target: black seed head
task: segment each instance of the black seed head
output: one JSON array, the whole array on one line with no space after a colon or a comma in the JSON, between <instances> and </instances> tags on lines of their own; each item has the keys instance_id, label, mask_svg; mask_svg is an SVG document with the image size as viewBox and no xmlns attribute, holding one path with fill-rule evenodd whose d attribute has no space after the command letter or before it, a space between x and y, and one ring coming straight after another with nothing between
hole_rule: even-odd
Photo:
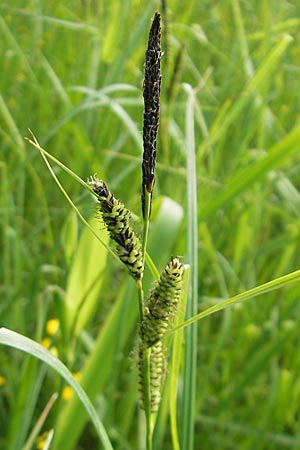
<instances>
[{"instance_id":1,"label":"black seed head","mask_svg":"<svg viewBox=\"0 0 300 450\"><path fill-rule=\"evenodd\" d=\"M148 46L146 53L145 74L143 87L144 107L143 138L143 145L144 149L142 167L142 206L143 216L145 216L145 197L146 191L152 195L155 179L156 147L157 136L159 121L160 97L161 74L160 70L161 50L161 37L160 14L156 13L153 20L151 28L149 33Z\"/></svg>"}]
</instances>

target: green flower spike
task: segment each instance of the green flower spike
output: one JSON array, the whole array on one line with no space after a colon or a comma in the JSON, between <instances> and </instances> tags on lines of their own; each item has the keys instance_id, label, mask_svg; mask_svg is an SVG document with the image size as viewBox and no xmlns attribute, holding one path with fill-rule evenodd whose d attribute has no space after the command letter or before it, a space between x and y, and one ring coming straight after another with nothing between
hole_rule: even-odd
<instances>
[{"instance_id":1,"label":"green flower spike","mask_svg":"<svg viewBox=\"0 0 300 450\"><path fill-rule=\"evenodd\" d=\"M166 368L166 362L165 358L163 345L161 341L159 341L151 347L150 360L150 407L151 413L157 412L158 410L161 398L161 393L165 376ZM144 369L143 348L142 345L140 349L139 362L139 385L141 397L141 405L144 410L145 408L145 392Z\"/></svg>"},{"instance_id":2,"label":"green flower spike","mask_svg":"<svg viewBox=\"0 0 300 450\"><path fill-rule=\"evenodd\" d=\"M141 325L140 335L145 346L150 347L158 341L160 340L172 323L172 319L176 313L182 287L183 267L178 258L173 258L168 264L163 271L155 287L151 292L146 305L144 319Z\"/></svg>"},{"instance_id":3,"label":"green flower spike","mask_svg":"<svg viewBox=\"0 0 300 450\"><path fill-rule=\"evenodd\" d=\"M166 361L164 353L164 346L161 340L163 336L171 325L175 314L176 314L178 302L180 298L182 287L183 267L178 258L174 258L167 265L161 275L155 287L151 292L146 305L144 317L140 329L140 337L141 339L139 357L140 387L142 406L145 409L145 391L144 368L146 352L150 352L149 358L150 372L150 379L149 383L150 389L150 405L151 413L157 412L161 398L161 393L165 375L166 367Z\"/></svg>"},{"instance_id":4,"label":"green flower spike","mask_svg":"<svg viewBox=\"0 0 300 450\"><path fill-rule=\"evenodd\" d=\"M120 260L124 263L135 280L139 280L142 278L143 270L143 258L141 245L140 241L133 231L129 223L131 212L117 199L114 196L108 189L105 183L94 175L88 181L89 186L92 188L99 202L99 208L104 222L111 238L116 244L115 246L116 252Z\"/></svg>"}]
</instances>

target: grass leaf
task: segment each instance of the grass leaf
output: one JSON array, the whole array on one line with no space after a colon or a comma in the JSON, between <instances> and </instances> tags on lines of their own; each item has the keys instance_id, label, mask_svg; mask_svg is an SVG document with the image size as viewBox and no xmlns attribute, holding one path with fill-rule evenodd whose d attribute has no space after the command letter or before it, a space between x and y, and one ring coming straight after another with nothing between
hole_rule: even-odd
<instances>
[{"instance_id":1,"label":"grass leaf","mask_svg":"<svg viewBox=\"0 0 300 450\"><path fill-rule=\"evenodd\" d=\"M53 355L52 353L36 342L26 337L5 328L0 328L0 343L7 346L18 349L39 359L58 372L72 388L73 388L90 418L95 428L97 434L105 450L113 450L111 444L104 427L97 414L92 404L84 391L64 364Z\"/></svg>"}]
</instances>

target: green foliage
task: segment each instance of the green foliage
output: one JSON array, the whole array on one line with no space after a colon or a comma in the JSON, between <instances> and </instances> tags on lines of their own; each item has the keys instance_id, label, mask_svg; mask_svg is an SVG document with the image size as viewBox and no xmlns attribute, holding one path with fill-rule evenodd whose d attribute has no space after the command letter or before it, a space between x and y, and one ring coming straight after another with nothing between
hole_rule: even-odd
<instances>
[{"instance_id":1,"label":"green foliage","mask_svg":"<svg viewBox=\"0 0 300 450\"><path fill-rule=\"evenodd\" d=\"M187 262L198 256L198 270L192 265L193 297L202 316L198 323L197 365L192 372L181 354L181 342L176 341L155 430L155 448L178 449L184 421L183 394L181 383L176 397L177 382L183 374L196 377L196 392L192 399L195 415L186 426L194 428L194 449L280 450L300 448L299 419L300 392L298 355L300 310L298 299L298 282L292 283L289 274L299 269L300 168L299 143L300 22L298 1L190 1L185 3L168 0L162 22L162 97L156 171L148 251L160 272L172 254ZM38 152L24 141L30 127L43 147L85 180L95 172L137 217L133 229L143 229L140 217L142 136L142 85L145 51L151 16L162 5L158 2L124 1L2 1L0 5L0 142L0 245L0 325L48 346L73 373L81 373L80 383L94 405L115 449L139 449L137 342L138 301L133 282L119 262L73 216ZM97 449L100 443L76 395L68 399L61 377L21 352L0 346L0 450L18 450L26 444L53 392L60 393L41 431L55 430L50 449ZM94 214L91 194L53 162L54 172L81 213L87 219ZM105 243L108 235L98 222L92 226ZM274 290L258 287L283 275ZM59 320L60 328L53 334L47 325L52 318ZM148 268L144 277L146 292L154 279ZM251 289L247 302L237 303L247 289ZM175 404L178 408L178 439L174 417ZM168 404L173 405L169 427ZM184 342L190 350L191 340ZM194 202L198 193L196 212Z\"/></svg>"}]
</instances>

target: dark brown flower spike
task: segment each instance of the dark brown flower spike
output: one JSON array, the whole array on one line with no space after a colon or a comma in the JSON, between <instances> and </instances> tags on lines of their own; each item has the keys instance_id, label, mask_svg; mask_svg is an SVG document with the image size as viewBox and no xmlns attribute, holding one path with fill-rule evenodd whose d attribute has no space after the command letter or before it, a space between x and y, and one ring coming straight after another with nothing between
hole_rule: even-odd
<instances>
[{"instance_id":1,"label":"dark brown flower spike","mask_svg":"<svg viewBox=\"0 0 300 450\"><path fill-rule=\"evenodd\" d=\"M156 13L153 20L151 28L149 33L148 46L146 53L145 74L143 87L144 107L143 138L143 145L144 149L142 167L142 209L144 219L145 217L145 202L146 190L152 197L152 193L155 180L155 174L154 174L156 158L156 144L159 120L160 98L161 73L160 71L161 49L161 37L160 14Z\"/></svg>"}]
</instances>

